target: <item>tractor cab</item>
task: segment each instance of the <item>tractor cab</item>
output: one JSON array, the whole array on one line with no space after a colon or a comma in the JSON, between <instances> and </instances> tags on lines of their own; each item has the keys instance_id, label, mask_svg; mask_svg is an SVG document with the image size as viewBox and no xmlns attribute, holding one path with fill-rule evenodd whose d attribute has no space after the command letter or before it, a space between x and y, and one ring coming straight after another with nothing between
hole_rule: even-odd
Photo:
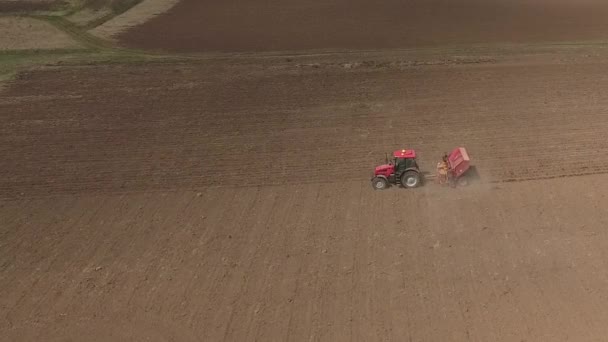
<instances>
[{"instance_id":1,"label":"tractor cab","mask_svg":"<svg viewBox=\"0 0 608 342\"><path fill-rule=\"evenodd\" d=\"M398 171L403 171L410 168L417 168L416 157L416 152L413 150L398 150L393 153L393 159L392 163L396 172L394 173L402 173Z\"/></svg>"},{"instance_id":2,"label":"tractor cab","mask_svg":"<svg viewBox=\"0 0 608 342\"><path fill-rule=\"evenodd\" d=\"M394 152L392 160L389 161L387 155L386 163L375 168L372 183L374 188L380 190L388 188L392 184L396 185L400 184L404 187L411 188L419 186L420 180L419 169L416 160L416 152L413 150L402 149Z\"/></svg>"}]
</instances>

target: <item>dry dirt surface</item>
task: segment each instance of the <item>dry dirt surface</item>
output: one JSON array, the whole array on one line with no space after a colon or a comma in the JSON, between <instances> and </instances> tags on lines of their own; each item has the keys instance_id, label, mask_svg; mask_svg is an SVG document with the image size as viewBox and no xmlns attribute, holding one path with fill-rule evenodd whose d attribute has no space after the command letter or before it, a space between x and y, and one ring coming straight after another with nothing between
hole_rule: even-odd
<instances>
[{"instance_id":1,"label":"dry dirt surface","mask_svg":"<svg viewBox=\"0 0 608 342\"><path fill-rule=\"evenodd\" d=\"M411 60L395 58L373 60L317 59L211 60L199 63L48 68L21 74L0 97L0 341L66 341L86 337L88 341L595 341L608 336L608 272L605 266L608 248L606 198L608 108L606 58L600 53L571 60L545 57ZM370 170L387 149L410 147L418 148L422 169L431 170L441 153L457 145L467 146L481 176L471 187L454 190L427 185L421 189L374 192L368 182Z\"/></svg>"},{"instance_id":2,"label":"dry dirt surface","mask_svg":"<svg viewBox=\"0 0 608 342\"><path fill-rule=\"evenodd\" d=\"M115 36L129 30L138 25L140 25L171 9L180 0L143 0L132 8L127 11L96 27L90 31L93 35L110 40L114 40Z\"/></svg>"},{"instance_id":3,"label":"dry dirt surface","mask_svg":"<svg viewBox=\"0 0 608 342\"><path fill-rule=\"evenodd\" d=\"M260 1L242 0L226 1L204 0L183 0L169 12L125 33L120 37L124 44L143 48L190 52L225 51L260 51L326 49L380 49L486 43L518 43L593 40L605 41L608 37L608 2L604 0L428 0L386 0L382 1L352 0L305 1L297 0L274 0Z\"/></svg>"},{"instance_id":4,"label":"dry dirt surface","mask_svg":"<svg viewBox=\"0 0 608 342\"><path fill-rule=\"evenodd\" d=\"M428 187L412 191L373 192L367 182L320 184L296 184L276 187L208 188L200 191L114 195L105 194L15 201L0 205L3 222L0 253L0 339L4 341L80 341L84 335L87 341L515 341L600 341L608 334L607 243L606 176L590 176L567 181L553 180L509 184L495 188L473 187L453 191Z\"/></svg>"},{"instance_id":5,"label":"dry dirt surface","mask_svg":"<svg viewBox=\"0 0 608 342\"><path fill-rule=\"evenodd\" d=\"M80 26L85 26L95 22L98 20L102 19L107 16L112 14L111 8L90 9L92 8L84 8L66 17L68 20L73 23Z\"/></svg>"},{"instance_id":6,"label":"dry dirt surface","mask_svg":"<svg viewBox=\"0 0 608 342\"><path fill-rule=\"evenodd\" d=\"M7 17L0 17L0 51L12 50L51 49L74 49L79 47L79 44L68 35L47 22L31 18L5 16Z\"/></svg>"}]
</instances>

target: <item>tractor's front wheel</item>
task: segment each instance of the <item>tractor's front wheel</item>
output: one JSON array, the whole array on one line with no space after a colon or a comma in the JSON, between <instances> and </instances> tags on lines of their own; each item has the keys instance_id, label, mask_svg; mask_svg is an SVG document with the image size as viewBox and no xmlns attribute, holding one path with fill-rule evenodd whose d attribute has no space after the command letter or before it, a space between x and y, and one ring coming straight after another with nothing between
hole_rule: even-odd
<instances>
[{"instance_id":1,"label":"tractor's front wheel","mask_svg":"<svg viewBox=\"0 0 608 342\"><path fill-rule=\"evenodd\" d=\"M387 179L380 177L376 177L372 179L372 185L375 191L376 190L384 190L388 188L389 186Z\"/></svg>"},{"instance_id":2,"label":"tractor's front wheel","mask_svg":"<svg viewBox=\"0 0 608 342\"><path fill-rule=\"evenodd\" d=\"M421 182L420 175L418 172L414 171L407 171L402 175L401 179L401 183L404 187L409 188L415 188L419 186Z\"/></svg>"}]
</instances>

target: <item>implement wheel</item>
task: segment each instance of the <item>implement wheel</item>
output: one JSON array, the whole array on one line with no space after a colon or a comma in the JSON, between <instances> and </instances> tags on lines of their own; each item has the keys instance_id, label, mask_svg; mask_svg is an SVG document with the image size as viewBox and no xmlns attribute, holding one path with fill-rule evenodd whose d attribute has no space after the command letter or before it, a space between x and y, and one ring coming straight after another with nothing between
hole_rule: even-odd
<instances>
[{"instance_id":1,"label":"implement wheel","mask_svg":"<svg viewBox=\"0 0 608 342\"><path fill-rule=\"evenodd\" d=\"M415 188L419 186L421 182L420 174L418 172L414 171L407 171L402 175L401 180L401 184L406 188Z\"/></svg>"},{"instance_id":2,"label":"implement wheel","mask_svg":"<svg viewBox=\"0 0 608 342\"><path fill-rule=\"evenodd\" d=\"M374 189L375 190L385 190L389 187L389 183L388 182L385 178L379 177L374 177L372 180L372 186Z\"/></svg>"}]
</instances>

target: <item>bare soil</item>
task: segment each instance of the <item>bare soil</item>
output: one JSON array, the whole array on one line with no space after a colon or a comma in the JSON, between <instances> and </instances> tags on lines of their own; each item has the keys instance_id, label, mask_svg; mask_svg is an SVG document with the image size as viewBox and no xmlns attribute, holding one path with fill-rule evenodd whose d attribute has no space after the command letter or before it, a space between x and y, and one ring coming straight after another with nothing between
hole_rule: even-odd
<instances>
[{"instance_id":1,"label":"bare soil","mask_svg":"<svg viewBox=\"0 0 608 342\"><path fill-rule=\"evenodd\" d=\"M24 13L35 11L47 11L64 6L69 2L62 0L0 0L0 13L7 12L26 12Z\"/></svg>"},{"instance_id":2,"label":"bare soil","mask_svg":"<svg viewBox=\"0 0 608 342\"><path fill-rule=\"evenodd\" d=\"M578 41L605 41L608 37L608 2L601 0L460 0L388 0L382 1L352 0L304 1L298 0L236 1L183 0L166 14L124 33L120 38L124 44L136 47L187 52L232 51L263 51L325 49L380 49L469 44L520 43Z\"/></svg>"},{"instance_id":3,"label":"bare soil","mask_svg":"<svg viewBox=\"0 0 608 342\"><path fill-rule=\"evenodd\" d=\"M603 91L608 85L605 54L586 55L411 60L406 58L360 59L356 56L319 58L210 60L198 63L47 68L21 74L0 97L0 340L93 341L386 341L555 341L559 340L596 341L607 335L606 236L607 151L608 101ZM468 188L444 189L429 184L421 189L374 192L368 183L369 173L387 150L408 147L417 148L422 168L430 171L443 151L460 144L468 148L481 177Z\"/></svg>"},{"instance_id":4,"label":"bare soil","mask_svg":"<svg viewBox=\"0 0 608 342\"><path fill-rule=\"evenodd\" d=\"M598 0L449 1L445 0L384 1L266 2L183 0L168 12L119 36L124 45L186 52L298 50L300 56L280 57L264 54L196 58L184 63L137 64L45 67L21 73L0 92L0 341L227 341L602 341L608 334L607 246L608 131L608 55L602 46L518 47L516 51L501 43L606 39L608 4ZM371 170L391 149L416 148L422 169L431 172L441 154L456 146L467 146L479 176L468 188L449 189L427 184L420 189L373 192L369 183ZM103 37L111 37L166 10L169 3L146 1L99 29ZM379 49L417 48L321 55L317 49ZM485 48L448 49L445 45L483 43Z\"/></svg>"},{"instance_id":5,"label":"bare soil","mask_svg":"<svg viewBox=\"0 0 608 342\"><path fill-rule=\"evenodd\" d=\"M143 0L127 11L118 15L110 20L94 28L89 32L99 37L110 40L114 40L116 36L146 22L167 11L173 7L180 0ZM131 3L135 3L135 1L117 1L113 8L122 8L118 5L126 6Z\"/></svg>"},{"instance_id":6,"label":"bare soil","mask_svg":"<svg viewBox=\"0 0 608 342\"><path fill-rule=\"evenodd\" d=\"M71 22L77 25L81 26L85 26L95 22L104 18L112 14L111 8L104 7L97 9L88 8L84 8L68 16L67 19Z\"/></svg>"},{"instance_id":7,"label":"bare soil","mask_svg":"<svg viewBox=\"0 0 608 342\"><path fill-rule=\"evenodd\" d=\"M605 57L575 62L522 62L473 60L473 64L445 61L430 61L415 66L411 61L298 63L277 59L263 62L213 61L197 64L63 68L24 73L0 98L3 164L0 170L0 188L4 196L36 195L98 191L159 190L213 186L260 186L299 183L366 180L371 170L388 149L416 147L424 167L431 171L440 153L458 145L467 146L485 180L499 182L539 179L608 172L608 164L603 156L608 146L604 133L608 126L608 100L602 93L608 86Z\"/></svg>"},{"instance_id":8,"label":"bare soil","mask_svg":"<svg viewBox=\"0 0 608 342\"><path fill-rule=\"evenodd\" d=\"M271 341L383 341L387 340L438 341L485 341L558 340L597 341L607 335L606 249L606 175L580 178L514 183L491 188L473 186L455 191L428 187L412 191L399 190L377 193L364 181L323 184L296 184L273 187L206 188L196 192L169 192L116 195L105 194L11 201L0 205L3 222L0 255L0 341L55 341L80 340L84 335L88 341Z\"/></svg>"},{"instance_id":9,"label":"bare soil","mask_svg":"<svg viewBox=\"0 0 608 342\"><path fill-rule=\"evenodd\" d=\"M0 18L0 51L13 50L29 50L33 49L37 50L46 49L73 49L79 47L78 43L68 35L47 22L31 18L4 16Z\"/></svg>"}]
</instances>

